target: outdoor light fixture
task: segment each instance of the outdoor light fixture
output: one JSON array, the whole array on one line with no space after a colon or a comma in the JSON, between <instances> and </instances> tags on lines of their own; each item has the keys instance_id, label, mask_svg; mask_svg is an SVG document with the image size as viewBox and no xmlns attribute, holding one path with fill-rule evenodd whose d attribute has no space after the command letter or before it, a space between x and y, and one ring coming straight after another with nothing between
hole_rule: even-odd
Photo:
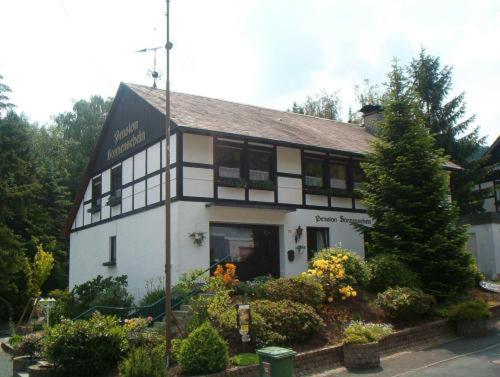
<instances>
[{"instance_id":1,"label":"outdoor light fixture","mask_svg":"<svg viewBox=\"0 0 500 377\"><path fill-rule=\"evenodd\" d=\"M300 225L299 225L297 229L295 231L295 242L298 243L298 242L301 238L302 236L303 230Z\"/></svg>"},{"instance_id":2,"label":"outdoor light fixture","mask_svg":"<svg viewBox=\"0 0 500 377\"><path fill-rule=\"evenodd\" d=\"M243 343L248 343L251 339L250 335L251 317L250 304L236 304L237 312L237 325L240 336Z\"/></svg>"},{"instance_id":3,"label":"outdoor light fixture","mask_svg":"<svg viewBox=\"0 0 500 377\"><path fill-rule=\"evenodd\" d=\"M47 326L49 326L50 322L50 312L51 308L55 305L56 300L53 298L49 298L45 299L41 299L38 301L41 305L43 308L45 312Z\"/></svg>"}]
</instances>

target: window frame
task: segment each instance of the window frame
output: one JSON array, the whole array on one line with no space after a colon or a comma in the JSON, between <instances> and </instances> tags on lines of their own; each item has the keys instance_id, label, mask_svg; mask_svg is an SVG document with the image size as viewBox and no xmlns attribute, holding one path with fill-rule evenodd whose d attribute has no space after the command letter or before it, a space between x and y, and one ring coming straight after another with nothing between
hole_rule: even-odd
<instances>
[{"instance_id":1,"label":"window frame","mask_svg":"<svg viewBox=\"0 0 500 377\"><path fill-rule=\"evenodd\" d=\"M112 266L116 266L117 256L117 237L118 236L114 235L109 237L108 256L108 261L102 263L103 266L112 267Z\"/></svg>"},{"instance_id":2,"label":"window frame","mask_svg":"<svg viewBox=\"0 0 500 377\"><path fill-rule=\"evenodd\" d=\"M96 177L95 176L92 180L91 191L91 209L100 209L102 204L102 176L100 175ZM98 181L98 186L99 188L97 193L96 184Z\"/></svg>"},{"instance_id":3,"label":"window frame","mask_svg":"<svg viewBox=\"0 0 500 377\"><path fill-rule=\"evenodd\" d=\"M322 227L308 226L306 227L307 247L307 260L309 261L313 259L314 258L314 254L319 250L315 250L313 254L310 250L309 246L311 241L309 235L309 231L319 232L317 231L326 232L322 235L326 235L326 248L330 247L330 228L328 227Z\"/></svg>"},{"instance_id":4,"label":"window frame","mask_svg":"<svg viewBox=\"0 0 500 377\"><path fill-rule=\"evenodd\" d=\"M122 195L123 177L122 165L121 164L112 168L111 167L110 176L110 195L120 199ZM117 171L119 171L119 182L117 187L116 184L114 174Z\"/></svg>"}]
</instances>

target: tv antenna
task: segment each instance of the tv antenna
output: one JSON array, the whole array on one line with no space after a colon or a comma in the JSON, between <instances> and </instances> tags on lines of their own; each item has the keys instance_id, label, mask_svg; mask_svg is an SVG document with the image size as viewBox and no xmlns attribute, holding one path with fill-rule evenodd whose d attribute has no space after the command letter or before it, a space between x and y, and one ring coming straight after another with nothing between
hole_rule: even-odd
<instances>
[{"instance_id":1,"label":"tv antenna","mask_svg":"<svg viewBox=\"0 0 500 377\"><path fill-rule=\"evenodd\" d=\"M138 52L153 52L154 61L153 65L153 69L149 69L148 71L148 75L149 77L150 75L153 80L153 88L157 88L156 82L160 77L160 75L157 70L157 50L164 48L164 46L158 46L160 47L146 48L135 51Z\"/></svg>"}]
</instances>

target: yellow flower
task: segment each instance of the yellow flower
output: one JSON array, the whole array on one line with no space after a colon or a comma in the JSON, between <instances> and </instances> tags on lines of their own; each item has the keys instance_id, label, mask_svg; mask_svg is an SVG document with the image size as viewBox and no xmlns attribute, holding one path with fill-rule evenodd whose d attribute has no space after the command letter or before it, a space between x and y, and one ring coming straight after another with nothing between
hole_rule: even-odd
<instances>
[{"instance_id":1,"label":"yellow flower","mask_svg":"<svg viewBox=\"0 0 500 377\"><path fill-rule=\"evenodd\" d=\"M346 297L344 296L342 296L342 300L346 300Z\"/></svg>"},{"instance_id":2,"label":"yellow flower","mask_svg":"<svg viewBox=\"0 0 500 377\"><path fill-rule=\"evenodd\" d=\"M334 299L332 299L334 298L330 296L329 298L328 296L328 302L331 303L332 303Z\"/></svg>"},{"instance_id":3,"label":"yellow flower","mask_svg":"<svg viewBox=\"0 0 500 377\"><path fill-rule=\"evenodd\" d=\"M349 259L347 255L345 255L342 257L343 261L347 261Z\"/></svg>"},{"instance_id":4,"label":"yellow flower","mask_svg":"<svg viewBox=\"0 0 500 377\"><path fill-rule=\"evenodd\" d=\"M352 294L353 297L356 297L357 296L357 292L355 291L353 291Z\"/></svg>"}]
</instances>

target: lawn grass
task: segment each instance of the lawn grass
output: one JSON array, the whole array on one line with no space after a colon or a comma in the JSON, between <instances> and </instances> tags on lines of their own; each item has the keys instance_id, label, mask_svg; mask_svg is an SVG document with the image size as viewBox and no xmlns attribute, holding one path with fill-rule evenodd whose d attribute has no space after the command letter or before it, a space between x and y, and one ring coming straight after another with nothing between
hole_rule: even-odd
<instances>
[{"instance_id":1,"label":"lawn grass","mask_svg":"<svg viewBox=\"0 0 500 377\"><path fill-rule=\"evenodd\" d=\"M231 358L231 362L235 365L240 366L246 366L251 365L258 364L258 355L254 353L243 353L235 355Z\"/></svg>"}]
</instances>

